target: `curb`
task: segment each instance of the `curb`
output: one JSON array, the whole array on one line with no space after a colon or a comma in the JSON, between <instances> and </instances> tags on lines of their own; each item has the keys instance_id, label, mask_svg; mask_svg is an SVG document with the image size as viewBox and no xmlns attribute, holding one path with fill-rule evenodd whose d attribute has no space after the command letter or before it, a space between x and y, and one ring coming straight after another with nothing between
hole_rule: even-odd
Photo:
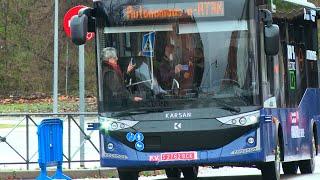
<instances>
[{"instance_id":1,"label":"curb","mask_svg":"<svg viewBox=\"0 0 320 180\"><path fill-rule=\"evenodd\" d=\"M63 170L64 174L65 174L73 179L93 178L101 178L118 177L117 170L115 169L93 169L95 170L88 169L84 169L82 170ZM0 180L4 180L23 179L35 179L39 176L40 172L40 170L35 170L37 171L0 171ZM48 170L49 177L50 176L52 176L55 172L55 170Z\"/></svg>"}]
</instances>

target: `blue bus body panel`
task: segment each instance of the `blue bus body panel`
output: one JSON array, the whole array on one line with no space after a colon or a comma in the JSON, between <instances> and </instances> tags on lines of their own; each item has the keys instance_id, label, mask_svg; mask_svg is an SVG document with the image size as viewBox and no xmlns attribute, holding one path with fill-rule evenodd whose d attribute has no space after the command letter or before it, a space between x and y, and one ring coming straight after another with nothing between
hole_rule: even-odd
<instances>
[{"instance_id":1,"label":"blue bus body panel","mask_svg":"<svg viewBox=\"0 0 320 180\"><path fill-rule=\"evenodd\" d=\"M292 108L280 109L282 108L274 109L265 109L264 113L269 115L279 120L281 126L283 131L284 157L284 161L296 161L311 158L311 140L312 130L314 123L317 124L317 128L319 129L320 102L320 89L307 89L300 103L298 108ZM271 133L270 126L264 124L267 132L263 137L263 141L267 144L270 142L269 138ZM270 149L270 146L265 148ZM319 138L319 132L318 135Z\"/></svg>"},{"instance_id":2,"label":"blue bus body panel","mask_svg":"<svg viewBox=\"0 0 320 180\"><path fill-rule=\"evenodd\" d=\"M197 156L195 159L186 161L161 161L161 153L153 152L142 152L132 149L113 138L100 134L101 164L102 167L139 168L145 167L154 168L167 166L200 165L220 165L231 165L248 166L259 163L264 162L274 161L275 157L274 153L277 137L276 133L279 125L283 131L284 157L284 161L295 161L311 158L311 127L314 121L317 125L318 135L319 140L320 128L320 89L308 89L305 94L298 108L290 108L260 109L260 123L259 127L245 134L227 145L218 149L193 152ZM256 140L254 144L249 144L247 139L252 137ZM106 145L105 142L112 144L111 146Z\"/></svg>"}]
</instances>

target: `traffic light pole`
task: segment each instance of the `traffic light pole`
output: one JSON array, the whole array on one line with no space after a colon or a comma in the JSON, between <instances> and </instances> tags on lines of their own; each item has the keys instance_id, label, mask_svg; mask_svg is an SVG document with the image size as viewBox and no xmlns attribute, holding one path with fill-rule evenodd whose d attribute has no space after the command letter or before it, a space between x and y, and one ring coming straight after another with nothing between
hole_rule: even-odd
<instances>
[{"instance_id":1,"label":"traffic light pole","mask_svg":"<svg viewBox=\"0 0 320 180\"><path fill-rule=\"evenodd\" d=\"M58 59L59 55L58 48L58 26L59 16L58 18L59 10L59 4L58 0L55 0L55 11L54 32L54 74L53 91L53 113L58 113L58 63L59 63Z\"/></svg>"}]
</instances>

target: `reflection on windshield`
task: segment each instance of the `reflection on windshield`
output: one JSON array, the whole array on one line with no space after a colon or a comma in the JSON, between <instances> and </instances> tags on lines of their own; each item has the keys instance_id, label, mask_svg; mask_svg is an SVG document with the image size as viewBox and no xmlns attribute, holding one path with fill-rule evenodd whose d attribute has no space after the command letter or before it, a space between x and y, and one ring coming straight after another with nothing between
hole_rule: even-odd
<instances>
[{"instance_id":1,"label":"reflection on windshield","mask_svg":"<svg viewBox=\"0 0 320 180\"><path fill-rule=\"evenodd\" d=\"M135 70L135 74L136 78L140 81L134 83L130 82L127 87L129 88L137 85L142 84L146 87L150 89L156 95L160 94L167 93L159 84L156 78L154 76L152 80L151 74L151 70L150 70L148 65L144 62Z\"/></svg>"},{"instance_id":2,"label":"reflection on windshield","mask_svg":"<svg viewBox=\"0 0 320 180\"><path fill-rule=\"evenodd\" d=\"M251 20L243 20L211 21L199 21L193 20L190 22L162 24L152 23L145 26L126 26L104 27L104 37L106 42L101 49L108 47L114 47L117 51L117 64L121 70L120 78L123 84L122 88L125 88L126 95L120 97L109 95L112 94L119 94L120 90L108 88L114 86L115 80L103 78L103 87L102 87L104 106L104 111L124 111L130 109L137 109L147 107L161 108L162 107L177 109L208 107L218 107L222 104L229 104L238 107L258 105L258 96L257 67L256 60L253 56L255 39L251 39L254 35L250 28L254 23L250 24ZM108 67L103 63L102 77L106 77ZM126 73L130 66L134 67L130 74ZM136 102L135 97L142 98Z\"/></svg>"}]
</instances>

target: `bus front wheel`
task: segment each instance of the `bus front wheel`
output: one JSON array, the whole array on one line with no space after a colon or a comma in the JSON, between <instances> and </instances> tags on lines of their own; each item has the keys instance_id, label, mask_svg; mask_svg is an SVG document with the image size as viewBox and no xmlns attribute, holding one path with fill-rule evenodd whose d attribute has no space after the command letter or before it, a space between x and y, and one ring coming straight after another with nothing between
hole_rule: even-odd
<instances>
[{"instance_id":1,"label":"bus front wheel","mask_svg":"<svg viewBox=\"0 0 320 180\"><path fill-rule=\"evenodd\" d=\"M172 179L179 179L181 177L181 173L180 169L176 168L169 168L165 169L165 170L167 178Z\"/></svg>"},{"instance_id":2,"label":"bus front wheel","mask_svg":"<svg viewBox=\"0 0 320 180\"><path fill-rule=\"evenodd\" d=\"M181 169L183 173L184 177L184 179L191 180L193 180L197 178L198 176L199 167L197 166L193 167L186 167Z\"/></svg>"},{"instance_id":3,"label":"bus front wheel","mask_svg":"<svg viewBox=\"0 0 320 180\"><path fill-rule=\"evenodd\" d=\"M128 170L124 170L118 169L118 173L119 177L120 180L138 180L139 174L139 172L138 171Z\"/></svg>"}]
</instances>

